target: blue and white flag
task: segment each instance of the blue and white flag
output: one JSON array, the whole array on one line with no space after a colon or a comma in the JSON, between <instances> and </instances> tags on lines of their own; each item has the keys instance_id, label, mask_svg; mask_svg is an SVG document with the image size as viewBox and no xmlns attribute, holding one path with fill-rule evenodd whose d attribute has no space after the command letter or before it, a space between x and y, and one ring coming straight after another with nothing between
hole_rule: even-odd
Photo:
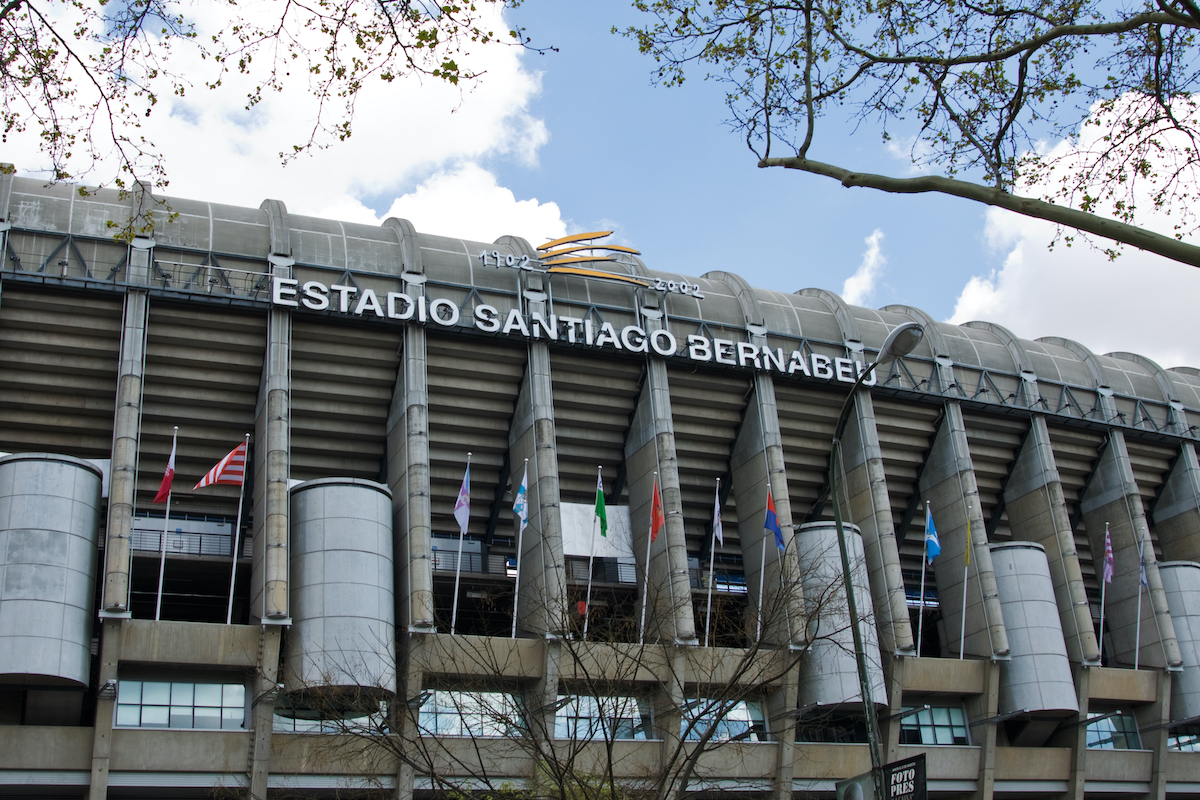
<instances>
[{"instance_id":1,"label":"blue and white flag","mask_svg":"<svg viewBox=\"0 0 1200 800\"><path fill-rule=\"evenodd\" d=\"M513 511L519 519L519 534L523 532L527 526L528 520L528 508L527 487L528 467L526 463L522 481L517 491L513 506Z\"/></svg>"},{"instance_id":2,"label":"blue and white flag","mask_svg":"<svg viewBox=\"0 0 1200 800\"><path fill-rule=\"evenodd\" d=\"M940 554L940 543L930 508L927 504L926 512L925 529L925 541L926 555L929 565L933 563L934 558Z\"/></svg>"}]
</instances>

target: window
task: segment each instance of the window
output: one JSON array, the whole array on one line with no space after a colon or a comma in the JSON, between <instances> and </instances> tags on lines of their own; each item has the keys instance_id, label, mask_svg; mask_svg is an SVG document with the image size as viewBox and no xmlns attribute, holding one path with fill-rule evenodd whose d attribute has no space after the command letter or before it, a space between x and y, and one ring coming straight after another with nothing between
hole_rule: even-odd
<instances>
[{"instance_id":1,"label":"window","mask_svg":"<svg viewBox=\"0 0 1200 800\"><path fill-rule=\"evenodd\" d=\"M961 706L940 706L917 711L910 707L904 707L903 712L913 712L902 719L900 744L947 745L969 745L968 729L964 712Z\"/></svg>"},{"instance_id":2,"label":"window","mask_svg":"<svg viewBox=\"0 0 1200 800\"><path fill-rule=\"evenodd\" d=\"M715 741L727 741L734 740L756 742L768 741L767 731L761 701L738 701L734 703L712 699L696 699L688 702L684 707L681 722L681 736L690 741L703 739L710 729L714 732L710 738Z\"/></svg>"},{"instance_id":3,"label":"window","mask_svg":"<svg viewBox=\"0 0 1200 800\"><path fill-rule=\"evenodd\" d=\"M1168 742L1168 748L1187 752L1200 752L1200 725L1191 724L1172 728L1169 733Z\"/></svg>"},{"instance_id":4,"label":"window","mask_svg":"<svg viewBox=\"0 0 1200 800\"><path fill-rule=\"evenodd\" d=\"M435 736L496 738L517 735L523 726L523 719L517 698L510 693L451 690L430 690L420 709L419 716L419 727L422 734Z\"/></svg>"},{"instance_id":5,"label":"window","mask_svg":"<svg viewBox=\"0 0 1200 800\"><path fill-rule=\"evenodd\" d=\"M1141 745L1135 719L1132 715L1118 711L1105 714L1099 713L1088 713L1087 746L1090 749L1140 749Z\"/></svg>"},{"instance_id":6,"label":"window","mask_svg":"<svg viewBox=\"0 0 1200 800\"><path fill-rule=\"evenodd\" d=\"M653 720L649 703L634 697L607 696L601 697L563 695L558 699L562 705L556 710L555 727L555 737L561 739L590 740L597 737L619 740L645 740L653 737Z\"/></svg>"},{"instance_id":7,"label":"window","mask_svg":"<svg viewBox=\"0 0 1200 800\"><path fill-rule=\"evenodd\" d=\"M187 729L243 729L245 716L245 686L238 684L119 680L115 725L125 727Z\"/></svg>"}]
</instances>

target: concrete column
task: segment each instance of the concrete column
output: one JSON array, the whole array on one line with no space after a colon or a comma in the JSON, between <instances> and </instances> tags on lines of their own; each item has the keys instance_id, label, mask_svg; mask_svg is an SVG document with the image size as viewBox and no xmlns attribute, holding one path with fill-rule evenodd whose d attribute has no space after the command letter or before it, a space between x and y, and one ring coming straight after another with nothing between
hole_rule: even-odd
<instances>
[{"instance_id":1,"label":"concrete column","mask_svg":"<svg viewBox=\"0 0 1200 800\"><path fill-rule=\"evenodd\" d=\"M799 670L791 669L784 676L779 687L775 689L768 695L764 704L766 715L772 722L770 732L777 749L777 760L774 780L773 795L775 800L792 800L793 796L794 763L796 748L795 740L797 720L795 710L797 706L799 675Z\"/></svg>"},{"instance_id":2,"label":"concrete column","mask_svg":"<svg viewBox=\"0 0 1200 800\"><path fill-rule=\"evenodd\" d=\"M971 796L977 800L992 800L994 794L995 774L995 757L997 742L997 723L986 721L997 717L999 710L999 688L1001 663L993 659L987 665L985 693L968 698L966 708L972 743L980 748L979 763L976 792Z\"/></svg>"},{"instance_id":3,"label":"concrete column","mask_svg":"<svg viewBox=\"0 0 1200 800\"><path fill-rule=\"evenodd\" d=\"M132 519L135 496L143 381L145 365L145 346L149 296L142 290L129 290L125 294L111 457L104 583L100 617L129 618Z\"/></svg>"},{"instance_id":4,"label":"concrete column","mask_svg":"<svg viewBox=\"0 0 1200 800\"><path fill-rule=\"evenodd\" d=\"M97 696L97 700L93 731L93 745L90 781L86 800L102 800L107 797L110 756L111 752L115 701L114 697ZM103 687L110 681L115 683L118 679L118 667L121 655L122 619L105 619L102 627L98 686Z\"/></svg>"},{"instance_id":5,"label":"concrete column","mask_svg":"<svg viewBox=\"0 0 1200 800\"><path fill-rule=\"evenodd\" d=\"M1108 444L1080 503L1093 554L1104 554L1105 525L1109 526L1114 554L1114 580L1107 586L1105 613L1111 634L1109 638L1119 666L1133 666L1135 646L1140 648L1139 667L1181 667L1182 661L1149 533L1146 519L1122 431L1110 430ZM1141 641L1135 642L1138 619L1140 572L1139 549L1143 546L1148 587L1141 587Z\"/></svg>"},{"instance_id":6,"label":"concrete column","mask_svg":"<svg viewBox=\"0 0 1200 800\"><path fill-rule=\"evenodd\" d=\"M1031 428L1006 484L1004 495L1005 505L1014 539L1042 544L1049 566L1068 655L1073 663L1099 663L1100 656L1072 529L1045 419L1038 414L1031 419Z\"/></svg>"},{"instance_id":7,"label":"concrete column","mask_svg":"<svg viewBox=\"0 0 1200 800\"><path fill-rule=\"evenodd\" d=\"M754 376L754 386L730 460L743 556L743 563L751 605L756 605L762 587L764 609L755 609L756 616L762 615L764 641L781 646L802 646L807 637L803 593L794 537L788 486L773 383L768 375L759 373ZM786 549L780 552L772 534L765 529L767 490L769 484ZM755 638L757 626L754 621L748 621L750 639ZM765 547L765 574L759 573L764 560Z\"/></svg>"},{"instance_id":8,"label":"concrete column","mask_svg":"<svg viewBox=\"0 0 1200 800\"><path fill-rule=\"evenodd\" d=\"M1160 494L1152 514L1156 534L1163 551L1164 560L1200 561L1200 469L1194 443L1182 442L1180 452Z\"/></svg>"},{"instance_id":9,"label":"concrete column","mask_svg":"<svg viewBox=\"0 0 1200 800\"><path fill-rule=\"evenodd\" d=\"M649 607L646 616L646 640L668 643L696 643L684 529L667 368L662 359L652 358L647 361L647 375L625 446L625 452L634 552L638 561L639 588L649 573ZM650 564L645 564L653 490L653 474L656 470L665 516L665 525L650 549ZM639 617L641 600L639 591Z\"/></svg>"},{"instance_id":10,"label":"concrete column","mask_svg":"<svg viewBox=\"0 0 1200 800\"><path fill-rule=\"evenodd\" d=\"M514 490L527 457L530 465L528 493L530 521L523 538L518 592L518 626L539 635L563 635L568 627L566 576L564 560L549 348L545 341L531 341L528 346L528 361L509 435L509 454ZM544 278L541 274L527 274L523 297L528 313L547 314Z\"/></svg>"},{"instance_id":11,"label":"concrete column","mask_svg":"<svg viewBox=\"0 0 1200 800\"><path fill-rule=\"evenodd\" d=\"M277 689L279 656L282 630L280 626L264 625L261 629L258 668L251 686L250 734L251 746L249 756L250 800L264 800L267 796L271 757L271 742Z\"/></svg>"},{"instance_id":12,"label":"concrete column","mask_svg":"<svg viewBox=\"0 0 1200 800\"><path fill-rule=\"evenodd\" d=\"M841 443L842 465L846 472L839 485L846 520L858 526L862 534L872 595L876 626L879 632L881 650L885 653L915 654L915 642L909 616L882 456L870 392L860 389Z\"/></svg>"},{"instance_id":13,"label":"concrete column","mask_svg":"<svg viewBox=\"0 0 1200 800\"><path fill-rule=\"evenodd\" d=\"M390 406L387 427L387 481L392 492L394 549L398 624L410 633L436 631L433 593L432 564L427 347L426 329L423 325L413 324L403 328L399 368ZM415 299L424 295L425 276L415 229L407 220L391 218L384 224L393 229L400 241L402 262L401 291Z\"/></svg>"},{"instance_id":14,"label":"concrete column","mask_svg":"<svg viewBox=\"0 0 1200 800\"><path fill-rule=\"evenodd\" d=\"M268 311L264 360L255 420L255 461L253 493L254 545L251 614L270 624L287 624L289 620L289 507L288 484L290 476L290 384L291 314L285 309L273 307ZM273 277L291 278L292 264L287 212L280 201L268 200L261 205L269 223L271 252L267 259Z\"/></svg>"},{"instance_id":15,"label":"concrete column","mask_svg":"<svg viewBox=\"0 0 1200 800\"><path fill-rule=\"evenodd\" d=\"M1134 711L1143 748L1153 752L1150 791L1143 796L1148 799L1162 800L1166 796L1169 730L1167 726L1171 717L1172 675L1165 671L1159 671L1157 678L1157 689L1154 702L1135 707Z\"/></svg>"},{"instance_id":16,"label":"concrete column","mask_svg":"<svg viewBox=\"0 0 1200 800\"><path fill-rule=\"evenodd\" d=\"M1008 658L1009 650L981 508L960 405L957 401L947 401L945 408L945 419L936 436L919 484L921 492L929 502L939 533L942 554L933 563L943 619L947 655L958 655L962 625L963 591L967 592L965 653L981 657ZM963 580L968 527L971 545L966 585Z\"/></svg>"},{"instance_id":17,"label":"concrete column","mask_svg":"<svg viewBox=\"0 0 1200 800\"><path fill-rule=\"evenodd\" d=\"M1069 800L1084 800L1087 765L1088 761L1087 738L1087 720L1090 698L1090 681L1091 669L1076 662L1073 666L1073 679L1076 690L1079 711L1065 731L1065 742L1061 739L1053 743L1071 747L1072 768L1065 797Z\"/></svg>"}]
</instances>

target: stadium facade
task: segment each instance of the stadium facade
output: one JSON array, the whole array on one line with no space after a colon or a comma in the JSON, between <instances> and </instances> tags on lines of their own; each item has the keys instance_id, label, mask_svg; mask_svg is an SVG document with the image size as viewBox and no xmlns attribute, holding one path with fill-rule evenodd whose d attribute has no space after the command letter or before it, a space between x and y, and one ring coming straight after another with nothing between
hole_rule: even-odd
<instances>
[{"instance_id":1,"label":"stadium facade","mask_svg":"<svg viewBox=\"0 0 1200 800\"><path fill-rule=\"evenodd\" d=\"M551 742L586 740L591 718L607 710L611 723L573 753L603 748L629 785L659 773L694 729L703 698L732 697L689 786L707 795L833 797L834 782L869 769L860 683L845 637L826 466L839 408L891 329L914 320L925 328L919 348L871 376L853 400L837 469L866 632L869 680L886 762L925 753L929 793L941 797L1200 797L1200 463L1200 370L1162 368L1134 353L1099 355L1068 339L1021 340L993 323L944 324L913 307L859 308L820 288L788 294L751 287L732 270L689 276L657 272L618 247L607 262L572 262L511 235L486 244L424 233L396 218L374 227L290 214L279 200L254 209L56 185L0 174L0 452L0 655L0 795L94 797L330 795L374 788L404 797L535 781L546 766L471 702L505 696L515 716L538 717ZM335 718L371 711L406 729L429 762L362 747L348 755ZM244 503L236 486L189 487L250 433ZM469 517L460 555L455 509L470 452ZM171 511L154 502L178 426ZM941 554L925 565L926 509L939 531ZM610 533L596 537L597 476L605 497ZM660 533L649 536L656 484L665 514ZM529 526L512 510L524 483ZM125 244L111 234L131 220L137 236ZM1112 582L1104 581L1106 541L1111 541ZM714 506L721 508L721 541L713 539ZM782 551L767 519L773 504Z\"/></svg>"}]
</instances>

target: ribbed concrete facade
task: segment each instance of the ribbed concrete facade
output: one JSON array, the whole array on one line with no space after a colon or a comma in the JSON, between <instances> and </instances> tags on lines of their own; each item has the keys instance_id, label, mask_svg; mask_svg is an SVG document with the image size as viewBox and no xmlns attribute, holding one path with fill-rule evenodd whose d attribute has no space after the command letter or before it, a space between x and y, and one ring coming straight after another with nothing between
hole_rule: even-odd
<instances>
[{"instance_id":1,"label":"ribbed concrete facade","mask_svg":"<svg viewBox=\"0 0 1200 800\"><path fill-rule=\"evenodd\" d=\"M926 326L922 345L870 379L852 403L837 470L840 509L853 528L854 572L885 762L926 753L930 793L939 797L1200 797L1196 719L1195 564L1200 558L1200 370L1164 369L1133 353L1096 354L1067 339L1020 340L995 323L943 324L912 307L858 308L819 288L790 294L751 287L732 271L669 275L631 255L588 265L598 276L546 271L535 245L510 235L488 244L426 233L399 219L374 227L294 215L277 199L255 209L62 187L0 173L0 454L0 499L19 496L34 523L0 514L0 638L35 636L19 608L87 605L85 631L58 634L79 652L70 670L37 649L0 653L0 795L70 797L331 795L371 787L405 799L492 784L531 788L547 763L447 699L478 691L506 697L556 753L588 707L627 701L638 709L615 741L584 743L577 752L632 785L668 770L702 720L694 709L721 692L737 697L689 788L756 797L832 797L835 781L870 769L858 686L841 674L847 654L833 608L841 583L828 577L830 538L801 536L832 521L827 464L839 408L891 329L910 320ZM333 747L334 716L385 714L394 739L436 758ZM240 552L232 553L238 486L191 487L250 433ZM179 434L170 518L154 502L177 425ZM107 223L141 215L152 224L131 245L112 240ZM610 516L604 554L592 551L598 477ZM470 452L470 518L461 544L454 509ZM922 570L926 504L940 530L941 556ZM522 531L512 505L525 475L529 523ZM70 465L74 487L46 477L45 464ZM91 512L48 518L61 496ZM1114 549L1114 581L1102 582L1106 531ZM664 517L650 537L656 483ZM714 505L721 507L723 541L712 540ZM163 551L162 620L154 620ZM55 558L69 530L70 562Z\"/></svg>"}]
</instances>

